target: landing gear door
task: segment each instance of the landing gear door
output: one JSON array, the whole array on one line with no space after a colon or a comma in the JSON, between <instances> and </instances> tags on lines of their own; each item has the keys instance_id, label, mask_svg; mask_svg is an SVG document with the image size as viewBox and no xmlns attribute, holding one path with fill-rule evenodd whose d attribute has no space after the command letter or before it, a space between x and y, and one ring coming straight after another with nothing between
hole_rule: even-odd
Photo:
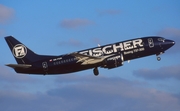
<instances>
[{"instance_id":1,"label":"landing gear door","mask_svg":"<svg viewBox=\"0 0 180 111\"><path fill-rule=\"evenodd\" d=\"M48 70L48 66L47 62L42 62L42 66L44 71L47 72Z\"/></svg>"},{"instance_id":2,"label":"landing gear door","mask_svg":"<svg viewBox=\"0 0 180 111\"><path fill-rule=\"evenodd\" d=\"M153 48L154 47L154 43L152 38L148 38L148 43L150 48Z\"/></svg>"}]
</instances>

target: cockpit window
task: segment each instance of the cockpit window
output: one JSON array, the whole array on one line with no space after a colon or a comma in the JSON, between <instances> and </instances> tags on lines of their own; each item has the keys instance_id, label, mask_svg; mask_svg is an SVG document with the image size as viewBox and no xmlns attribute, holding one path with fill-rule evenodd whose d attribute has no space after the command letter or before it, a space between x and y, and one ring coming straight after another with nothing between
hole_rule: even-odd
<instances>
[{"instance_id":1,"label":"cockpit window","mask_svg":"<svg viewBox=\"0 0 180 111\"><path fill-rule=\"evenodd\" d=\"M166 40L163 38L158 38L158 41L160 41L164 42Z\"/></svg>"}]
</instances>

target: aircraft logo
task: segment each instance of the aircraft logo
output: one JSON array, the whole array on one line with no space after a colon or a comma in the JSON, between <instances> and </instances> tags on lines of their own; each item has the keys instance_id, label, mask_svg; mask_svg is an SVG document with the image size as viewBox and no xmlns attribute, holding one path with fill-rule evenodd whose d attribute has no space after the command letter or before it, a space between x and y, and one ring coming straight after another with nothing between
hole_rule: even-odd
<instances>
[{"instance_id":1,"label":"aircraft logo","mask_svg":"<svg viewBox=\"0 0 180 111\"><path fill-rule=\"evenodd\" d=\"M121 51L133 49L142 47L145 46L141 43L143 42L142 39L134 39L136 40L127 41L125 42L112 44L96 48L82 51L79 53L86 55L95 56L93 57L98 57L102 56L107 55Z\"/></svg>"},{"instance_id":2,"label":"aircraft logo","mask_svg":"<svg viewBox=\"0 0 180 111\"><path fill-rule=\"evenodd\" d=\"M27 49L24 45L20 44L18 44L14 46L13 49L13 55L17 58L21 58L25 57L27 53Z\"/></svg>"}]
</instances>

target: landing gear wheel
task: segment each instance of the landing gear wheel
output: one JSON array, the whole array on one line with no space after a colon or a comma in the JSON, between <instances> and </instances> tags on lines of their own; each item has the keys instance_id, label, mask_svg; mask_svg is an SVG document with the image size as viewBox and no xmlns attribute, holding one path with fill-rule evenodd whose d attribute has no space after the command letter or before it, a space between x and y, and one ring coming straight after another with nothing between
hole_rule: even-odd
<instances>
[{"instance_id":1,"label":"landing gear wheel","mask_svg":"<svg viewBox=\"0 0 180 111\"><path fill-rule=\"evenodd\" d=\"M95 76L98 76L99 74L98 68L97 67L93 69L93 72Z\"/></svg>"},{"instance_id":2,"label":"landing gear wheel","mask_svg":"<svg viewBox=\"0 0 180 111\"><path fill-rule=\"evenodd\" d=\"M161 57L157 57L157 60L160 61L161 59Z\"/></svg>"}]
</instances>

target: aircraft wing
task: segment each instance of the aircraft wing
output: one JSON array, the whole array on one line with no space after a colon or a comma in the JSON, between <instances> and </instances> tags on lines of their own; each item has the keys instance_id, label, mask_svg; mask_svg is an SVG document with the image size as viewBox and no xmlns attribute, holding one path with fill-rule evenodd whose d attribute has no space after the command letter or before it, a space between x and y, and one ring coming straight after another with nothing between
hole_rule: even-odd
<instances>
[{"instance_id":1,"label":"aircraft wing","mask_svg":"<svg viewBox=\"0 0 180 111\"><path fill-rule=\"evenodd\" d=\"M69 54L77 58L78 59L77 64L78 62L82 62L81 66L82 65L86 65L100 63L101 62L108 57L110 57L108 56L96 57L82 54L78 53L71 53L73 54ZM113 55L109 55L111 56Z\"/></svg>"}]
</instances>

